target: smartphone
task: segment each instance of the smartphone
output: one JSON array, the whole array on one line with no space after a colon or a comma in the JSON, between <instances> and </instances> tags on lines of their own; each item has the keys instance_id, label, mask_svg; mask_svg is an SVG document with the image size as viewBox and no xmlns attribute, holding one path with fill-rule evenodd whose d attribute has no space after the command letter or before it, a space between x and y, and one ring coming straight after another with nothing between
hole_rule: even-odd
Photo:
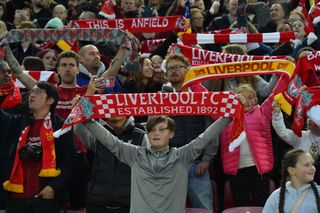
<instances>
[{"instance_id":1,"label":"smartphone","mask_svg":"<svg viewBox=\"0 0 320 213\"><path fill-rule=\"evenodd\" d=\"M111 88L115 86L115 77L110 77L107 79L103 79L96 82L95 83L96 87L98 87Z\"/></svg>"},{"instance_id":2,"label":"smartphone","mask_svg":"<svg viewBox=\"0 0 320 213\"><path fill-rule=\"evenodd\" d=\"M153 15L153 10L152 9L149 5L145 5L143 15L142 13L142 17L152 17Z\"/></svg>"}]
</instances>

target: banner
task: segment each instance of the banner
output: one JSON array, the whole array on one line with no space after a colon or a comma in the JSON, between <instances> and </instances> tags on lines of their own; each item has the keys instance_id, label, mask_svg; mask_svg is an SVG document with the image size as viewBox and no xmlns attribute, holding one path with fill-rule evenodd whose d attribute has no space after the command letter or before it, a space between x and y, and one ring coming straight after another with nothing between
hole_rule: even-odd
<instances>
[{"instance_id":1,"label":"banner","mask_svg":"<svg viewBox=\"0 0 320 213\"><path fill-rule=\"evenodd\" d=\"M191 85L200 82L213 79L222 78L226 78L244 76L258 75L269 74L277 74L286 75L290 79L293 74L295 70L295 66L292 62L284 60L269 60L265 61L240 62L238 62L208 65L192 67L188 71L185 76L182 88L183 92Z\"/></svg>"},{"instance_id":2,"label":"banner","mask_svg":"<svg viewBox=\"0 0 320 213\"><path fill-rule=\"evenodd\" d=\"M230 62L252 61L259 60L267 60L282 59L286 59L286 56L262 56L246 55L242 55L230 54L206 50L192 47L180 44L173 44L170 50L170 53L182 53L184 56L188 58L191 64L191 66L195 66L209 64L223 63Z\"/></svg>"},{"instance_id":3,"label":"banner","mask_svg":"<svg viewBox=\"0 0 320 213\"><path fill-rule=\"evenodd\" d=\"M127 30L132 33L153 33L169 31L174 31L179 32L187 30L187 23L186 19L182 16L167 16L165 17L159 17L139 18L135 18L113 19L105 19L83 20L74 20L70 21L71 27L76 28L106 29L115 28L125 30Z\"/></svg>"},{"instance_id":4,"label":"banner","mask_svg":"<svg viewBox=\"0 0 320 213\"><path fill-rule=\"evenodd\" d=\"M151 93L119 94L87 95L81 98L79 102L75 106L66 120L62 128L55 133L55 137L58 137L70 129L72 125L83 122L90 119L105 118L121 116L142 116L165 115L170 115L174 116L181 115L213 115L229 117L236 119L234 128L235 138L242 130L243 105L238 100L232 92L198 92L178 93L174 93Z\"/></svg>"},{"instance_id":5,"label":"banner","mask_svg":"<svg viewBox=\"0 0 320 213\"><path fill-rule=\"evenodd\" d=\"M293 32L273 32L271 33L259 33L237 34L231 34L233 33L227 34L183 34L182 38L181 39L183 43L187 45L202 44L209 44L232 43L253 43L251 42L260 43L277 43L290 42L290 41L295 39L295 36Z\"/></svg>"},{"instance_id":6,"label":"banner","mask_svg":"<svg viewBox=\"0 0 320 213\"><path fill-rule=\"evenodd\" d=\"M30 41L30 42L43 41L56 41L60 40L77 41L75 40L85 41L104 42L110 44L118 46L122 46L126 48L125 55L125 60L124 64L126 69L132 71L139 71L139 67L138 46L134 45L125 35L123 31L118 29L70 29L64 28L62 29L14 29L9 31L0 41L0 45L10 44L10 43Z\"/></svg>"}]
</instances>

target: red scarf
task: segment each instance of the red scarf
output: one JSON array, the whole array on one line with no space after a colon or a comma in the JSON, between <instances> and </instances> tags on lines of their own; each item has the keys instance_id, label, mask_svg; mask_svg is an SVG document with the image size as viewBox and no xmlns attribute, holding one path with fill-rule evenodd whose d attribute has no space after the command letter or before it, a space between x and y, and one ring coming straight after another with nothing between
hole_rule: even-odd
<instances>
[{"instance_id":1,"label":"red scarf","mask_svg":"<svg viewBox=\"0 0 320 213\"><path fill-rule=\"evenodd\" d=\"M42 168L39 174L40 177L56 177L61 173L60 169L56 169L56 158L54 141L52 124L50 117L50 113L48 113L44 120L44 121L40 129L40 134L42 149ZM19 152L22 147L26 145L27 138L30 127L31 126L27 126L22 132L19 139L18 146L16 150L15 158L11 174L10 180L5 181L3 184L5 190L17 193L23 193L23 186L24 178L23 169L23 165L19 157Z\"/></svg>"},{"instance_id":2,"label":"red scarf","mask_svg":"<svg viewBox=\"0 0 320 213\"><path fill-rule=\"evenodd\" d=\"M157 49L165 40L166 39L155 39L151 40L145 40L141 42L141 47L140 51L143 53L151 53Z\"/></svg>"},{"instance_id":3,"label":"red scarf","mask_svg":"<svg viewBox=\"0 0 320 213\"><path fill-rule=\"evenodd\" d=\"M130 115L133 116L170 115L209 115L230 117L235 119L232 133L233 133L232 137L237 138L243 128L242 122L243 116L243 105L237 100L235 95L231 92L181 92L177 93L151 93L113 94L91 95L83 96L80 100L74 107L60 130L56 131L54 136L58 137L71 129L72 125L83 122L90 119L126 116Z\"/></svg>"},{"instance_id":4,"label":"red scarf","mask_svg":"<svg viewBox=\"0 0 320 213\"><path fill-rule=\"evenodd\" d=\"M166 17L161 17L139 18L135 18L113 19L105 19L83 20L71 20L71 26L75 28L88 28L103 29L116 28L124 30L127 30L132 33L139 33L143 32L146 33L150 33L170 31L174 31L179 32L187 30L187 22L185 18L181 16L168 16Z\"/></svg>"},{"instance_id":5,"label":"red scarf","mask_svg":"<svg viewBox=\"0 0 320 213\"><path fill-rule=\"evenodd\" d=\"M10 83L2 87L0 87L0 96L2 96L7 95L7 96L1 104L0 107L2 109L9 109L14 107L22 103L22 99L18 85L13 81L10 82Z\"/></svg>"},{"instance_id":6,"label":"red scarf","mask_svg":"<svg viewBox=\"0 0 320 213\"><path fill-rule=\"evenodd\" d=\"M229 62L251 61L260 60L286 59L286 56L262 56L246 55L242 55L230 54L206 50L192 47L180 44L173 44L170 50L170 53L181 53L188 58L191 63L192 66L198 66L208 64L224 63Z\"/></svg>"},{"instance_id":7,"label":"red scarf","mask_svg":"<svg viewBox=\"0 0 320 213\"><path fill-rule=\"evenodd\" d=\"M301 137L301 130L303 127L304 123L304 119L306 115L306 112L313 106L320 104L320 86L316 86L318 87L310 87L306 89L302 92L298 98L296 108L294 115L294 121L292 126L292 130L296 133L295 134Z\"/></svg>"},{"instance_id":8,"label":"red scarf","mask_svg":"<svg viewBox=\"0 0 320 213\"><path fill-rule=\"evenodd\" d=\"M290 116L292 111L292 106L295 104L299 94L298 93L299 88L304 85L308 86L308 87L320 85L320 80L318 76L317 78L317 73L319 73L320 67L320 51L313 51L306 56L299 58L296 67L295 72L290 82L287 87L287 90L282 93L282 94L275 97L279 102L283 111Z\"/></svg>"},{"instance_id":9,"label":"red scarf","mask_svg":"<svg viewBox=\"0 0 320 213\"><path fill-rule=\"evenodd\" d=\"M253 42L264 43L280 43L289 42L293 39L295 39L295 36L293 32L274 32L270 33L262 33L232 34L234 33L226 34L208 34L202 33L194 34L196 33L188 34L184 34L181 39L183 43L187 45L201 44L205 44L238 43L249 43Z\"/></svg>"}]
</instances>

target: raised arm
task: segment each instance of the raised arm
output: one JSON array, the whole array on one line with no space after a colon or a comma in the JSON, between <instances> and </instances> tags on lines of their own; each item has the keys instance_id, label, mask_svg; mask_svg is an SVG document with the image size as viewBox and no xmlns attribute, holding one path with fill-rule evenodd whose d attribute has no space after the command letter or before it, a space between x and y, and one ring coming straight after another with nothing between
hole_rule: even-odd
<instances>
[{"instance_id":1,"label":"raised arm","mask_svg":"<svg viewBox=\"0 0 320 213\"><path fill-rule=\"evenodd\" d=\"M279 77L278 75L273 74L269 82L265 81L264 79L259 76L254 77L254 79L255 87L258 93L261 97L266 98L271 94L276 85L278 81Z\"/></svg>"},{"instance_id":2,"label":"raised arm","mask_svg":"<svg viewBox=\"0 0 320 213\"><path fill-rule=\"evenodd\" d=\"M80 125L75 125L74 129L74 133L81 139L80 141L85 144L86 147L93 152L96 153L96 145L97 141L96 139L91 133L83 124L78 124Z\"/></svg>"},{"instance_id":3,"label":"raised arm","mask_svg":"<svg viewBox=\"0 0 320 213\"><path fill-rule=\"evenodd\" d=\"M101 77L108 78L111 76L116 76L118 73L120 69L122 64L124 63L125 53L125 47L121 46L119 49L117 54L112 61L109 67L101 76ZM139 42L137 38L131 33L127 31L125 31L125 34L132 44L136 46L139 45Z\"/></svg>"},{"instance_id":4,"label":"raised arm","mask_svg":"<svg viewBox=\"0 0 320 213\"><path fill-rule=\"evenodd\" d=\"M188 163L196 159L201 154L203 150L209 143L214 141L217 142L220 140L214 140L215 138L219 136L223 129L227 127L227 126L232 120L231 118L223 117L217 120L206 129L206 130L190 143L180 148L180 150L183 156Z\"/></svg>"},{"instance_id":5,"label":"raised arm","mask_svg":"<svg viewBox=\"0 0 320 213\"><path fill-rule=\"evenodd\" d=\"M290 145L294 147L298 147L300 143L300 138L291 130L286 128L285 123L284 125L283 115L280 109L280 107L279 103L276 102L278 101L274 101L272 105L273 107L272 124L278 136L284 141Z\"/></svg>"},{"instance_id":6,"label":"raised arm","mask_svg":"<svg viewBox=\"0 0 320 213\"><path fill-rule=\"evenodd\" d=\"M9 45L6 45L4 46L5 50L5 59L7 62L9 66L12 71L21 82L23 84L29 89L32 89L36 83L36 82L37 81L27 74L24 73L22 68L19 63L16 59L12 53L11 49L10 49Z\"/></svg>"},{"instance_id":7,"label":"raised arm","mask_svg":"<svg viewBox=\"0 0 320 213\"><path fill-rule=\"evenodd\" d=\"M131 144L125 143L112 134L105 128L96 122L94 121L90 121L83 124L91 133L97 140L100 143L108 149L121 161L129 165L130 167L135 161L136 157L138 154L140 147ZM78 123L75 128L78 128Z\"/></svg>"}]
</instances>

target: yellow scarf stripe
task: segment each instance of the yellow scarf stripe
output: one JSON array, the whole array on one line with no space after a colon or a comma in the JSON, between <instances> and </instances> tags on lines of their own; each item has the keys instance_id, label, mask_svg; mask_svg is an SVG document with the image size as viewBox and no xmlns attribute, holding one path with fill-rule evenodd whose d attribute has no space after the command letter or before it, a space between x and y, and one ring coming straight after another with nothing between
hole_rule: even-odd
<instances>
[{"instance_id":1,"label":"yellow scarf stripe","mask_svg":"<svg viewBox=\"0 0 320 213\"><path fill-rule=\"evenodd\" d=\"M60 175L61 171L60 169L54 169L50 168L52 169L41 169L40 173L39 174L40 177L56 177Z\"/></svg>"},{"instance_id":2,"label":"yellow scarf stripe","mask_svg":"<svg viewBox=\"0 0 320 213\"><path fill-rule=\"evenodd\" d=\"M256 60L258 61L240 62L236 62L216 64L200 66L192 67L189 69L185 76L182 88L183 91L187 91L187 88L192 84L208 80L216 79L221 78L227 78L244 76L248 76L268 74L276 74L285 75L291 78L295 70L295 66L292 62L285 60ZM278 100L281 105L281 108L286 112L291 112L291 106L285 99L282 94L278 96Z\"/></svg>"},{"instance_id":3,"label":"yellow scarf stripe","mask_svg":"<svg viewBox=\"0 0 320 213\"><path fill-rule=\"evenodd\" d=\"M3 185L4 189L7 189L5 190L13 192L18 193L23 193L23 185L19 184L16 184L12 183L8 180L4 182Z\"/></svg>"}]
</instances>

